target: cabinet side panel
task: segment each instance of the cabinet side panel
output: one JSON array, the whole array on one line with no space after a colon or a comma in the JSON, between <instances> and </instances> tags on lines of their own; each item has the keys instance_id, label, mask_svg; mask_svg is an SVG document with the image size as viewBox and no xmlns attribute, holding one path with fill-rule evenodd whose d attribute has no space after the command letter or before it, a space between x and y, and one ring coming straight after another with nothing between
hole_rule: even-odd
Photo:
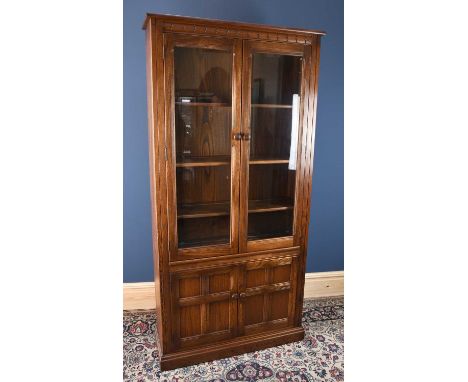
<instances>
[{"instance_id":1,"label":"cabinet side panel","mask_svg":"<svg viewBox=\"0 0 468 382\"><path fill-rule=\"evenodd\" d=\"M301 155L302 185L301 209L302 213L301 226L301 254L299 262L297 278L297 297L295 309L295 319L296 325L300 325L302 318L302 306L304 291L306 259L307 255L308 229L310 214L312 180L316 119L316 113L318 81L320 50L320 36L314 36L312 45L306 47L305 61L305 66L307 74L305 78L306 86L306 90L303 120L302 147Z\"/></svg>"},{"instance_id":2,"label":"cabinet side panel","mask_svg":"<svg viewBox=\"0 0 468 382\"><path fill-rule=\"evenodd\" d=\"M308 146L308 138L310 133L308 122L310 119L310 86L313 68L311 60L311 51L309 47L306 47L304 52L303 67L302 90L303 103L302 103L301 126L302 126L299 137L300 141L298 152L298 178L297 183L298 215L296 219L297 224L296 229L298 243L295 243L301 247L300 256L298 260L296 279L296 284L294 320L295 325L300 325L302 317L302 309L303 293L301 293L301 286L304 282L305 260L307 254L306 247L304 243L304 230L303 230L306 200L308 196L305 191L305 185L307 184L308 168L307 154Z\"/></svg>"},{"instance_id":3,"label":"cabinet side panel","mask_svg":"<svg viewBox=\"0 0 468 382\"><path fill-rule=\"evenodd\" d=\"M302 242L302 214L304 179L304 170L305 162L303 159L303 153L305 149L305 142L303 138L307 130L308 103L310 74L310 50L304 47L304 55L302 61L302 68L301 91L300 95L301 105L299 115L298 143L297 146L297 160L296 172L297 170L295 189L295 203L296 209L294 219L294 226L293 230L294 234L294 246L301 246Z\"/></svg>"},{"instance_id":4,"label":"cabinet side panel","mask_svg":"<svg viewBox=\"0 0 468 382\"><path fill-rule=\"evenodd\" d=\"M155 289L157 326L157 342L161 355L167 349L166 326L168 321L166 317L168 304L165 291L169 289L168 280L164 275L167 268L167 226L164 148L164 113L161 108L164 104L164 91L163 80L164 76L162 56L162 34L155 20L150 20L146 30L146 46L147 58L146 63L147 83L148 122L149 144L149 160L152 218L153 257Z\"/></svg>"}]
</instances>

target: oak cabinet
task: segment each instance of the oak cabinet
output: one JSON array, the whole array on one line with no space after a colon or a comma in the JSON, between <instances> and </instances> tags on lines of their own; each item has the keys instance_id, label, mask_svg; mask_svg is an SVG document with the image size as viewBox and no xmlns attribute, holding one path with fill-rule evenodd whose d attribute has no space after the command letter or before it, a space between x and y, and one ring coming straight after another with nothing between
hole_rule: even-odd
<instances>
[{"instance_id":1,"label":"oak cabinet","mask_svg":"<svg viewBox=\"0 0 468 382\"><path fill-rule=\"evenodd\" d=\"M321 32L161 15L148 15L144 25L146 32L150 164L158 343L163 370L298 340L302 338L301 315L309 218L319 54Z\"/></svg>"}]
</instances>

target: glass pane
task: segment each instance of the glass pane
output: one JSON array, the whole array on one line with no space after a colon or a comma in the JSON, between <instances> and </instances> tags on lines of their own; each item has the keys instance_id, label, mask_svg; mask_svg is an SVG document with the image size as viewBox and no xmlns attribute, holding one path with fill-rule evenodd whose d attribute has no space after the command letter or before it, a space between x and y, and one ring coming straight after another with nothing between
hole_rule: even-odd
<instances>
[{"instance_id":1,"label":"glass pane","mask_svg":"<svg viewBox=\"0 0 468 382\"><path fill-rule=\"evenodd\" d=\"M294 201L299 118L301 67L301 58L296 56L256 53L253 57L251 101L249 184L248 239L250 240L288 236L293 235Z\"/></svg>"},{"instance_id":2,"label":"glass pane","mask_svg":"<svg viewBox=\"0 0 468 382\"><path fill-rule=\"evenodd\" d=\"M288 164L266 164L252 165L251 163L249 173L249 200L248 223L248 236L249 240L286 236L293 235L292 229L294 200L295 179L296 171L288 169Z\"/></svg>"},{"instance_id":3,"label":"glass pane","mask_svg":"<svg viewBox=\"0 0 468 382\"><path fill-rule=\"evenodd\" d=\"M174 52L176 171L178 246L182 248L218 244L228 244L230 240L230 199L231 181L230 176L231 148L232 92L232 53L224 51L198 48L175 47Z\"/></svg>"},{"instance_id":4,"label":"glass pane","mask_svg":"<svg viewBox=\"0 0 468 382\"><path fill-rule=\"evenodd\" d=\"M277 104L291 106L293 94L300 94L301 62L300 57L274 54L253 53L252 88L252 96L251 98L252 104Z\"/></svg>"}]
</instances>

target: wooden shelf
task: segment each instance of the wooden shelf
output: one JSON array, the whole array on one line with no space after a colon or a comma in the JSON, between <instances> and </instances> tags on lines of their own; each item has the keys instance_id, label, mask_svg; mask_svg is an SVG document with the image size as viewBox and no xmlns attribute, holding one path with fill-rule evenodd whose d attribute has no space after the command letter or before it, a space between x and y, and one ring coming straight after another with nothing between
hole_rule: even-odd
<instances>
[{"instance_id":1,"label":"wooden shelf","mask_svg":"<svg viewBox=\"0 0 468 382\"><path fill-rule=\"evenodd\" d=\"M287 164L289 163L289 159L251 159L249 162L249 164L253 165L270 164Z\"/></svg>"},{"instance_id":2,"label":"wooden shelf","mask_svg":"<svg viewBox=\"0 0 468 382\"><path fill-rule=\"evenodd\" d=\"M178 214L178 218L184 219L209 217L226 216L230 214L230 206L228 201L224 203L196 204L183 204L179 205L177 210Z\"/></svg>"},{"instance_id":3,"label":"wooden shelf","mask_svg":"<svg viewBox=\"0 0 468 382\"><path fill-rule=\"evenodd\" d=\"M284 199L277 200L249 200L249 204L248 211L250 213L256 213L271 212L278 211L291 210L294 208L292 200Z\"/></svg>"},{"instance_id":4,"label":"wooden shelf","mask_svg":"<svg viewBox=\"0 0 468 382\"><path fill-rule=\"evenodd\" d=\"M229 103L220 103L200 102L175 102L176 105L190 106L194 106L213 107L231 107L231 104Z\"/></svg>"},{"instance_id":5,"label":"wooden shelf","mask_svg":"<svg viewBox=\"0 0 468 382\"><path fill-rule=\"evenodd\" d=\"M230 206L228 201L223 203L195 204L180 204L177 209L177 219L187 219L200 218L224 216L228 216L230 213ZM294 208L292 200L279 199L281 200L250 200L248 211L250 213L259 213L279 211L290 210Z\"/></svg>"},{"instance_id":6,"label":"wooden shelf","mask_svg":"<svg viewBox=\"0 0 468 382\"><path fill-rule=\"evenodd\" d=\"M273 231L268 233L262 234L258 234L252 235L254 234L248 234L248 241L262 240L266 239L273 238L287 237L292 235L292 231Z\"/></svg>"},{"instance_id":7,"label":"wooden shelf","mask_svg":"<svg viewBox=\"0 0 468 382\"><path fill-rule=\"evenodd\" d=\"M210 245L214 245L229 244L229 236L221 236L219 237L207 238L194 241L180 242L178 243L178 247L181 248L190 248Z\"/></svg>"},{"instance_id":8,"label":"wooden shelf","mask_svg":"<svg viewBox=\"0 0 468 382\"><path fill-rule=\"evenodd\" d=\"M196 157L181 159L177 159L176 163L176 167L196 167L219 166L228 166L231 164L230 160L230 156L211 156L207 157Z\"/></svg>"},{"instance_id":9,"label":"wooden shelf","mask_svg":"<svg viewBox=\"0 0 468 382\"><path fill-rule=\"evenodd\" d=\"M219 159L215 157L208 157L206 158L191 158L190 160L180 161L176 162L176 167L197 167L220 166L227 166L231 164L229 156L227 159ZM251 165L279 164L288 164L290 159L254 159L249 161L250 166Z\"/></svg>"},{"instance_id":10,"label":"wooden shelf","mask_svg":"<svg viewBox=\"0 0 468 382\"><path fill-rule=\"evenodd\" d=\"M251 107L256 108L280 108L291 109L292 107L292 105L274 104L251 104Z\"/></svg>"}]
</instances>

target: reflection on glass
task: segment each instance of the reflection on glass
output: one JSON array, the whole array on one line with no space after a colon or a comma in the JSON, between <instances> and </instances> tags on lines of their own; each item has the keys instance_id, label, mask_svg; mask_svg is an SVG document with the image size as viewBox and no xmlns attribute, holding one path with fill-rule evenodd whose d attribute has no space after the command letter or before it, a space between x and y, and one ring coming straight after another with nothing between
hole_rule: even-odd
<instances>
[{"instance_id":1,"label":"reflection on glass","mask_svg":"<svg viewBox=\"0 0 468 382\"><path fill-rule=\"evenodd\" d=\"M232 54L225 51L197 48L175 47L174 52L175 122L176 171L177 217L178 246L181 248L230 243L230 183L232 96Z\"/></svg>"},{"instance_id":2,"label":"reflection on glass","mask_svg":"<svg viewBox=\"0 0 468 382\"><path fill-rule=\"evenodd\" d=\"M290 153L289 160L289 164L288 168L291 170L296 170L297 152L298 137L299 121L299 108L300 98L298 94L293 94L292 114L291 131Z\"/></svg>"},{"instance_id":3,"label":"reflection on glass","mask_svg":"<svg viewBox=\"0 0 468 382\"><path fill-rule=\"evenodd\" d=\"M301 65L301 57L275 54L255 53L253 57L251 100L251 126L249 184L248 223L248 239L250 240L289 236L293 234L294 201L299 120Z\"/></svg>"}]
</instances>

